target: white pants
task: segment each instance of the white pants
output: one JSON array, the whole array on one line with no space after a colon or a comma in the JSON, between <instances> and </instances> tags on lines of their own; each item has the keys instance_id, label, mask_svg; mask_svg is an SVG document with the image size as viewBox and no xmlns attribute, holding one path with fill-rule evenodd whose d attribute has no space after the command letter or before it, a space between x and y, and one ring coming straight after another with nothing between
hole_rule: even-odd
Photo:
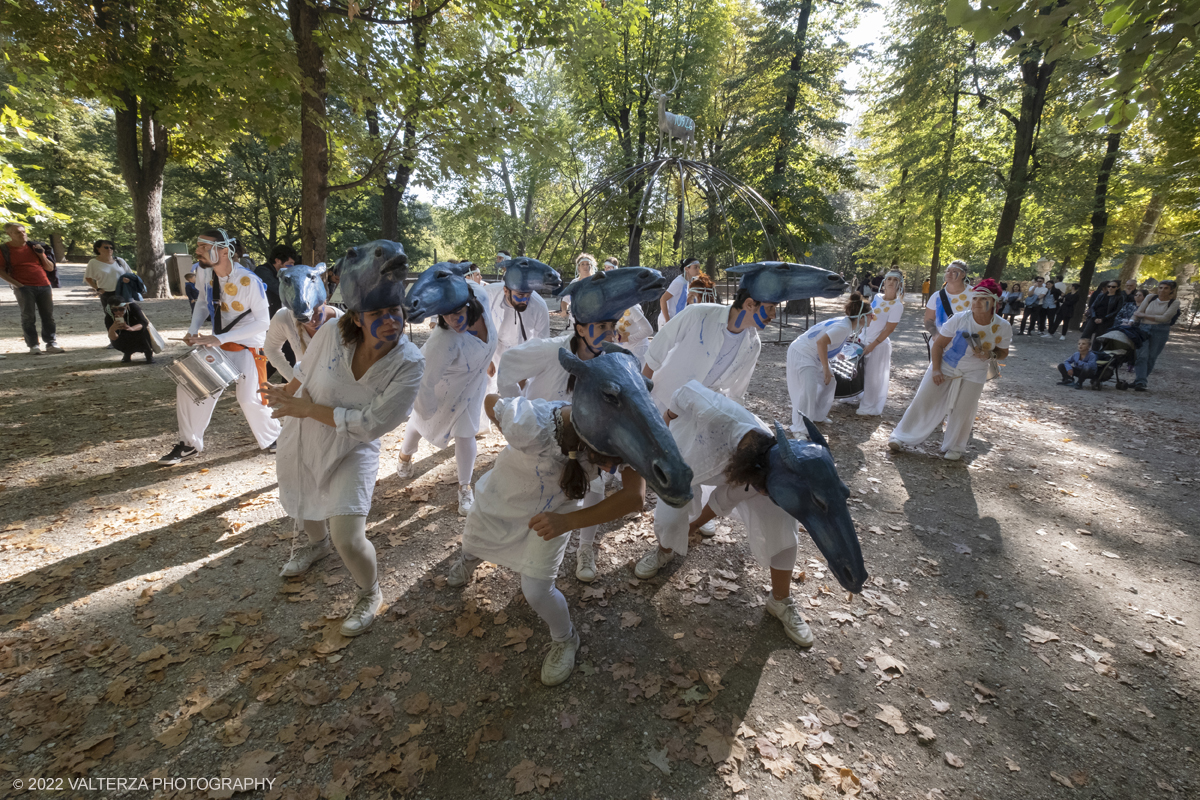
<instances>
[{"instance_id":1,"label":"white pants","mask_svg":"<svg viewBox=\"0 0 1200 800\"><path fill-rule=\"evenodd\" d=\"M927 370L911 403L890 438L907 445L920 445L946 420L941 452L965 452L969 443L975 417L984 385L953 376L954 368L942 368L947 379L939 386L932 381L932 364Z\"/></svg>"},{"instance_id":2,"label":"white pants","mask_svg":"<svg viewBox=\"0 0 1200 800\"><path fill-rule=\"evenodd\" d=\"M828 384L824 384L824 372L815 366L803 366L798 369L787 371L787 384L792 407L792 429L794 433L804 434L806 429L801 418L801 414L816 422L826 422L833 403L836 387L836 381L832 376Z\"/></svg>"},{"instance_id":3,"label":"white pants","mask_svg":"<svg viewBox=\"0 0 1200 800\"><path fill-rule=\"evenodd\" d=\"M236 398L260 448L265 448L277 440L281 430L280 422L271 418L271 408L262 404L258 389L258 373L252 353L248 350L222 351L241 374L236 383ZM177 420L181 442L200 451L204 449L204 434L210 422L213 411L223 391L198 403L181 387L177 387Z\"/></svg>"},{"instance_id":4,"label":"white pants","mask_svg":"<svg viewBox=\"0 0 1200 800\"><path fill-rule=\"evenodd\" d=\"M857 414L867 416L878 416L882 414L886 401L889 388L892 346L890 338L885 340L861 360L860 369L864 370L864 387Z\"/></svg>"}]
</instances>

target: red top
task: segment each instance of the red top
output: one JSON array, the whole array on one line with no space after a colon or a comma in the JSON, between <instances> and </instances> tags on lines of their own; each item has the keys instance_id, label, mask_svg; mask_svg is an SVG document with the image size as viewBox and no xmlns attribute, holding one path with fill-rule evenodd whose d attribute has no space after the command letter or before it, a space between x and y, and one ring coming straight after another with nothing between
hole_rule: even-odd
<instances>
[{"instance_id":1,"label":"red top","mask_svg":"<svg viewBox=\"0 0 1200 800\"><path fill-rule=\"evenodd\" d=\"M38 254L34 252L32 247L27 244L18 248L9 243L5 245L9 252L9 275L24 286L51 286L50 282Z\"/></svg>"}]
</instances>

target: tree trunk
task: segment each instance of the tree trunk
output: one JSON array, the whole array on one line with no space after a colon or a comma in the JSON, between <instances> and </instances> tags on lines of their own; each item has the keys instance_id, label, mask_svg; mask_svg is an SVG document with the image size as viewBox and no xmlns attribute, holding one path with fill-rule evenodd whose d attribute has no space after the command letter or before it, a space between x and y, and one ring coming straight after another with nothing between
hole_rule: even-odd
<instances>
[{"instance_id":1,"label":"tree trunk","mask_svg":"<svg viewBox=\"0 0 1200 800\"><path fill-rule=\"evenodd\" d=\"M786 170L791 142L792 118L796 108L806 44L808 26L814 0L803 0L797 22L794 44L794 53L789 65L786 80L787 87L783 112L783 120L779 131L780 143L775 156L771 194L772 201L780 194L782 178Z\"/></svg>"},{"instance_id":2,"label":"tree trunk","mask_svg":"<svg viewBox=\"0 0 1200 800\"><path fill-rule=\"evenodd\" d=\"M1012 163L1007 181L1005 201L997 227L993 245L983 277L999 280L1007 264L1008 253L1013 243L1015 228L1019 218L1021 205L1031 179L1030 163L1051 77L1058 62L1045 62L1041 53L1035 50L1026 55L1021 64L1023 87L1021 107L1014 134Z\"/></svg>"},{"instance_id":3,"label":"tree trunk","mask_svg":"<svg viewBox=\"0 0 1200 800\"><path fill-rule=\"evenodd\" d=\"M1164 210L1165 194L1161 189L1153 194L1144 213L1142 221L1133 243L1135 250L1127 256L1120 272L1119 280L1122 285L1129 279L1136 279L1141 263L1145 256L1140 250L1152 244L1158 225Z\"/></svg>"},{"instance_id":4,"label":"tree trunk","mask_svg":"<svg viewBox=\"0 0 1200 800\"><path fill-rule=\"evenodd\" d=\"M1109 133L1106 140L1106 152L1099 169L1094 195L1093 212L1091 218L1091 237L1080 274L1078 295L1080 299L1076 304L1071 324L1078 325L1083 315L1091 289L1091 282L1096 264L1100 256L1108 223L1108 212L1106 206L1106 199L1110 177L1116 161L1122 133Z\"/></svg>"},{"instance_id":5,"label":"tree trunk","mask_svg":"<svg viewBox=\"0 0 1200 800\"><path fill-rule=\"evenodd\" d=\"M940 268L941 247L944 229L944 212L949 189L949 178L953 162L953 155L957 132L959 106L961 83L961 76L956 73L951 112L950 126L934 211L934 235L931 260L930 283L931 290L936 286Z\"/></svg>"},{"instance_id":6,"label":"tree trunk","mask_svg":"<svg viewBox=\"0 0 1200 800\"><path fill-rule=\"evenodd\" d=\"M163 174L168 150L167 131L155 118L156 108L123 90L117 94L124 108L114 108L117 158L133 203L137 267L139 275L146 284L148 297L158 298L170 296L162 221Z\"/></svg>"},{"instance_id":7,"label":"tree trunk","mask_svg":"<svg viewBox=\"0 0 1200 800\"><path fill-rule=\"evenodd\" d=\"M326 253L326 205L328 194L329 157L326 130L326 69L323 50L314 38L319 25L319 10L307 0L288 0L289 20L295 44L301 79L300 127L301 131L301 214L300 237L303 263L314 264L324 261Z\"/></svg>"},{"instance_id":8,"label":"tree trunk","mask_svg":"<svg viewBox=\"0 0 1200 800\"><path fill-rule=\"evenodd\" d=\"M57 263L62 263L66 256L67 251L63 239L62 234L58 233L53 233L50 237L51 246Z\"/></svg>"},{"instance_id":9,"label":"tree trunk","mask_svg":"<svg viewBox=\"0 0 1200 800\"><path fill-rule=\"evenodd\" d=\"M899 189L899 198L898 221L893 246L893 252L890 266L894 267L898 266L899 260L898 258L901 247L901 241L903 236L905 221L904 209L905 201L905 192L909 170L906 166L902 171Z\"/></svg>"}]
</instances>

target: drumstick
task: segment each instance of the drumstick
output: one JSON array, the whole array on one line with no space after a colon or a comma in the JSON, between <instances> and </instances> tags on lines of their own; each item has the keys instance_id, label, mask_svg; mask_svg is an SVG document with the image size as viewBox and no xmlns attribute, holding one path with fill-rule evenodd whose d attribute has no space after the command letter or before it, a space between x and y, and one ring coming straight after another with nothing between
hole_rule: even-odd
<instances>
[{"instance_id":1,"label":"drumstick","mask_svg":"<svg viewBox=\"0 0 1200 800\"><path fill-rule=\"evenodd\" d=\"M167 336L168 340L175 341L185 341L186 343L187 339L186 338L172 337L168 337Z\"/></svg>"}]
</instances>

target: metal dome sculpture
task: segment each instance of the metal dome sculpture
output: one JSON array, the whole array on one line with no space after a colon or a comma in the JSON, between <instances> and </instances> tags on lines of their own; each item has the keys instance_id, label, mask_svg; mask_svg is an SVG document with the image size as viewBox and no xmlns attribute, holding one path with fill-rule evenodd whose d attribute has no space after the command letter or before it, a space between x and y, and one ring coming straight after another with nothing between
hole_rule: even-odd
<instances>
[{"instance_id":1,"label":"metal dome sculpture","mask_svg":"<svg viewBox=\"0 0 1200 800\"><path fill-rule=\"evenodd\" d=\"M553 224L535 256L540 260L558 264L558 255L564 244L576 252L587 247L587 235L601 226L626 230L630 265L653 266L662 269L678 263L680 257L713 258L720 269L763 257L799 261L802 253L778 213L760 193L727 172L708 163L670 155L631 166L601 179L572 203Z\"/></svg>"}]
</instances>

